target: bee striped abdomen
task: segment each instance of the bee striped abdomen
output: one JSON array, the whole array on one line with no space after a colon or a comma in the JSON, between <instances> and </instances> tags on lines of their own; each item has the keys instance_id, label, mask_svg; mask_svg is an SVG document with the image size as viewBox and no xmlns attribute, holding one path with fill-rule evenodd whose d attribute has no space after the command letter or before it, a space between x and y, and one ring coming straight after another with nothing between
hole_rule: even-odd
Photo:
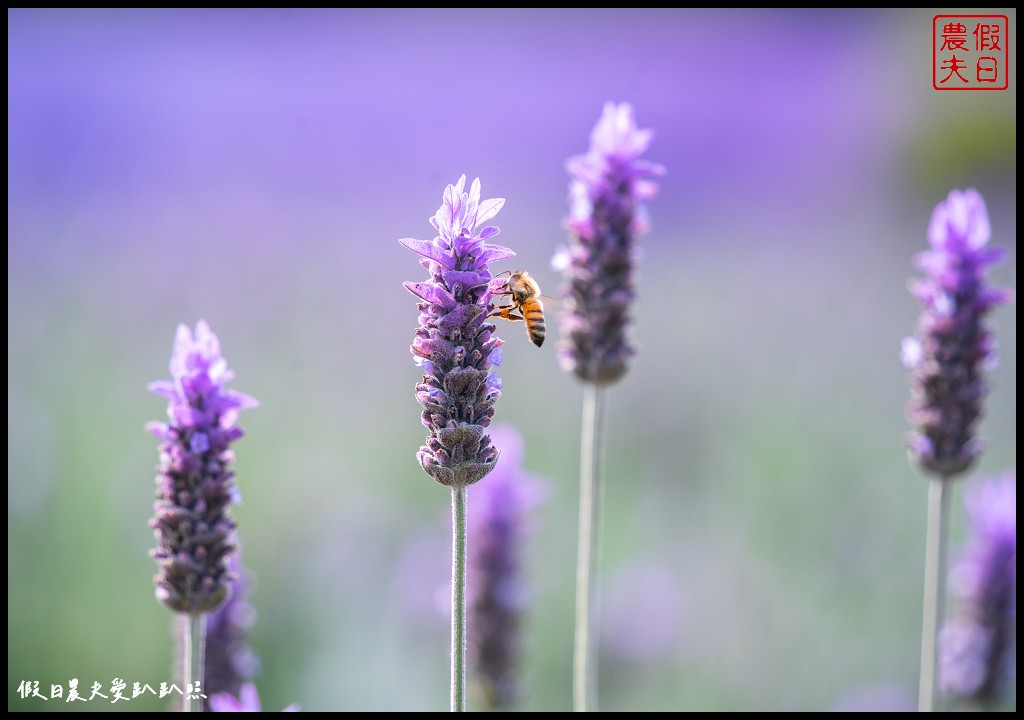
<instances>
[{"instance_id":1,"label":"bee striped abdomen","mask_svg":"<svg viewBox=\"0 0 1024 720\"><path fill-rule=\"evenodd\" d=\"M546 327L541 301L530 301L522 305L522 313L524 317L527 330L530 339L537 347L541 346L546 335Z\"/></svg>"}]
</instances>

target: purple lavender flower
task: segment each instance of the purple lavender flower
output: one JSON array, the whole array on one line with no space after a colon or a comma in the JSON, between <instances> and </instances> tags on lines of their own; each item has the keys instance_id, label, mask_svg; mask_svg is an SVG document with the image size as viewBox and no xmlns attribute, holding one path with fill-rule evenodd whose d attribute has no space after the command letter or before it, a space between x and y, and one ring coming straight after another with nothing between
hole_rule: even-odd
<instances>
[{"instance_id":1,"label":"purple lavender flower","mask_svg":"<svg viewBox=\"0 0 1024 720\"><path fill-rule=\"evenodd\" d=\"M474 180L468 193L464 191L466 177L462 176L456 185L450 185L444 190L442 205L429 221L440 234L431 241L403 238L399 242L422 257L430 276L427 282L405 282L405 287L419 298L419 324L411 349L414 359L424 372L415 393L423 408L421 418L430 433L417 455L422 468L444 486L465 487L478 481L494 468L499 453L483 430L490 424L495 402L500 395L501 381L491 367L501 365L500 340L494 334L495 326L485 321L492 310L489 263L515 255L509 248L484 242L500 232L496 227L483 225L503 207L504 199L480 200L480 179Z\"/></svg>"},{"instance_id":2,"label":"purple lavender flower","mask_svg":"<svg viewBox=\"0 0 1024 720\"><path fill-rule=\"evenodd\" d=\"M150 520L159 544L151 553L161 569L155 578L157 599L174 611L191 614L206 613L218 607L229 593L228 557L233 551L234 522L226 513L238 493L233 480L231 443L244 434L235 424L240 409L257 406L255 398L223 387L234 377L221 353L218 339L205 321L198 321L194 337L190 328L182 324L177 331L169 370L174 380L151 382L149 389L169 398L169 423L151 422L145 427L162 442L154 518Z\"/></svg>"},{"instance_id":3,"label":"purple lavender flower","mask_svg":"<svg viewBox=\"0 0 1024 720\"><path fill-rule=\"evenodd\" d=\"M248 642L250 631L255 621L256 612L247 599L247 592L250 581L240 559L240 551L230 554L229 569L233 576L230 595L220 607L208 614L206 619L205 678L202 687L209 696L222 693L238 696L244 684L254 678L259 668L259 659ZM209 698L206 704L209 710Z\"/></svg>"},{"instance_id":4,"label":"purple lavender flower","mask_svg":"<svg viewBox=\"0 0 1024 720\"><path fill-rule=\"evenodd\" d=\"M212 712L262 712L260 699L256 687L251 683L247 683L241 687L238 697L228 693L218 693L212 695L207 699ZM298 712L300 707L296 704L291 704L283 709L282 712Z\"/></svg>"},{"instance_id":5,"label":"purple lavender flower","mask_svg":"<svg viewBox=\"0 0 1024 720\"><path fill-rule=\"evenodd\" d=\"M908 452L928 472L947 478L967 470L981 450L973 432L982 412L982 401L987 390L981 371L995 361L994 342L983 320L992 308L1010 299L1008 291L990 286L987 279L988 266L1004 258L1004 249L987 247L991 231L983 199L975 190L953 191L933 212L928 233L931 249L916 256L916 265L925 272L926 278L910 282L910 289L923 306L915 336L903 341L902 357L911 374L912 397L906 413L915 430L907 435Z\"/></svg>"},{"instance_id":6,"label":"purple lavender flower","mask_svg":"<svg viewBox=\"0 0 1024 720\"><path fill-rule=\"evenodd\" d=\"M470 662L475 683L486 707L492 710L510 710L519 697L521 621L527 602L527 590L522 571L523 539L530 528L527 522L528 513L542 501L545 493L541 480L523 470L523 439L512 426L494 426L492 436L502 448L503 458L501 465L486 482L469 492L474 511L468 518L468 566L469 624L471 628Z\"/></svg>"},{"instance_id":7,"label":"purple lavender flower","mask_svg":"<svg viewBox=\"0 0 1024 720\"><path fill-rule=\"evenodd\" d=\"M988 703L996 701L1010 680L1009 671L1015 638L1016 500L1014 471L994 480L968 485L965 489L965 500L971 524L970 537L950 575L950 586L954 603L953 614L939 635L940 689L961 701Z\"/></svg>"},{"instance_id":8,"label":"purple lavender flower","mask_svg":"<svg viewBox=\"0 0 1024 720\"><path fill-rule=\"evenodd\" d=\"M607 103L600 119L591 134L589 152L567 160L566 168L570 176L570 212L566 222L570 234L568 254L557 263L564 268L566 305L561 321L564 340L559 352L561 366L583 381L603 385L616 381L624 374L633 351L626 338L630 306L634 298L634 270L637 238L650 228L642 203L655 195L657 186L650 178L664 173L664 167L639 158L652 140L653 130L638 130L631 105Z\"/></svg>"}]
</instances>

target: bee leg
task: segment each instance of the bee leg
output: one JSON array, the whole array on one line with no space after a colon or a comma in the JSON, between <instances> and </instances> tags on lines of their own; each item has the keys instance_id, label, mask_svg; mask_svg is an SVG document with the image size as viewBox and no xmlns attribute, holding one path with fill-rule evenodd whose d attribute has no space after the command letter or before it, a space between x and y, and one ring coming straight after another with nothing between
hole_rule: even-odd
<instances>
[{"instance_id":1,"label":"bee leg","mask_svg":"<svg viewBox=\"0 0 1024 720\"><path fill-rule=\"evenodd\" d=\"M488 317L499 317L511 321L525 320L522 315L516 315L512 313L517 309L516 306L510 305L505 306L500 306L496 307L496 311L490 314Z\"/></svg>"}]
</instances>

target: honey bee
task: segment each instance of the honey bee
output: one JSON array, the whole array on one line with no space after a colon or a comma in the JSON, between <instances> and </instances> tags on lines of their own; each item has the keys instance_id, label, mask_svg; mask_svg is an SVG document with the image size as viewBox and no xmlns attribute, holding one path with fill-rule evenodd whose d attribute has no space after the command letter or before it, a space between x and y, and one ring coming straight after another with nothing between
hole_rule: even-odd
<instances>
[{"instance_id":1,"label":"honey bee","mask_svg":"<svg viewBox=\"0 0 1024 720\"><path fill-rule=\"evenodd\" d=\"M496 307L496 311L488 317L501 317L510 321L524 320L529 340L538 347L542 346L546 333L546 327L541 299L541 291L538 282L524 270L508 271L510 275L504 286L507 290L494 294L509 296L510 304Z\"/></svg>"}]
</instances>

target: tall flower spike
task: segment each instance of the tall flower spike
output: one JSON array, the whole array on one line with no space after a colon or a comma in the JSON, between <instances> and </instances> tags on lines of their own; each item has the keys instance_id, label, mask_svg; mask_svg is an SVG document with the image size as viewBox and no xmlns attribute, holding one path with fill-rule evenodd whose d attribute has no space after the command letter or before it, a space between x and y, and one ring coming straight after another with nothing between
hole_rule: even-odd
<instances>
[{"instance_id":1,"label":"tall flower spike","mask_svg":"<svg viewBox=\"0 0 1024 720\"><path fill-rule=\"evenodd\" d=\"M990 226L983 198L971 189L962 192L955 190L933 212L928 233L931 249L918 255L915 263L927 276L911 282L909 288L923 306L915 336L903 340L903 362L911 371L912 398L907 407L907 418L915 428L907 437L908 453L929 473L948 478L967 470L981 449L974 428L982 413L982 402L987 389L981 372L995 360L994 341L983 320L992 308L1011 298L1010 292L990 286L987 277L988 266L1004 258L1004 249L989 247Z\"/></svg>"},{"instance_id":2,"label":"tall flower spike","mask_svg":"<svg viewBox=\"0 0 1024 720\"><path fill-rule=\"evenodd\" d=\"M427 282L407 282L403 285L419 299L419 323L411 348L414 361L423 369L423 377L414 390L422 408L421 421L430 433L417 455L422 468L438 482L448 486L465 487L478 481L494 468L499 453L484 430L490 423L495 402L500 395L501 380L492 368L501 364L500 346L503 342L494 335L495 326L486 320L493 309L489 263L514 256L510 249L485 242L500 232L496 227L484 225L503 207L504 199L480 200L480 179L474 180L467 194L463 175L456 185L450 185L444 190L442 205L429 221L440 234L431 241L403 238L399 242L422 257L421 262L430 273Z\"/></svg>"},{"instance_id":3,"label":"tall flower spike","mask_svg":"<svg viewBox=\"0 0 1024 720\"><path fill-rule=\"evenodd\" d=\"M473 628L470 651L470 660L476 687L487 710L512 710L520 695L520 676L521 626L528 595L522 566L524 551L523 542L530 528L527 515L543 500L545 490L541 480L523 470L523 439L512 426L494 426L492 435L502 448L502 463L486 481L469 492L474 509L468 520L469 625Z\"/></svg>"},{"instance_id":4,"label":"tall flower spike","mask_svg":"<svg viewBox=\"0 0 1024 720\"><path fill-rule=\"evenodd\" d=\"M220 607L207 615L205 655L205 677L202 687L206 695L212 696L218 693L227 693L236 697L240 695L243 685L254 678L259 667L259 659L249 643L249 633L255 621L256 611L247 599L250 582L249 574L241 564L240 551L230 554L229 568L233 576L230 595ZM210 703L208 697L206 704L209 710Z\"/></svg>"},{"instance_id":5,"label":"tall flower spike","mask_svg":"<svg viewBox=\"0 0 1024 720\"><path fill-rule=\"evenodd\" d=\"M626 338L630 307L634 298L634 272L637 238L649 229L643 203L655 195L657 187L651 178L665 173L663 167L640 158L650 143L654 131L637 129L632 106L626 104L607 103L600 119L591 134L589 152L567 160L566 168L571 178L569 189L570 212L566 222L569 232L569 249L561 264L564 270L566 302L561 324L564 341L559 351L559 359L563 369L574 374L582 381L603 385L615 382L625 373L632 350Z\"/></svg>"},{"instance_id":6,"label":"tall flower spike","mask_svg":"<svg viewBox=\"0 0 1024 720\"><path fill-rule=\"evenodd\" d=\"M1015 471L999 478L966 486L965 499L971 524L970 537L950 575L950 584L954 605L952 618L947 622L939 636L940 688L958 702L988 705L998 701L1007 684L1013 682L1009 672L1012 662L1012 648L1015 641L1016 579L1016 512Z\"/></svg>"},{"instance_id":7,"label":"tall flower spike","mask_svg":"<svg viewBox=\"0 0 1024 720\"><path fill-rule=\"evenodd\" d=\"M257 400L243 393L225 389L224 385L234 377L220 351L219 340L204 320L198 321L195 332L185 325L178 326L170 366L172 380L150 383L149 389L169 399L168 422L151 422L145 427L162 442L154 518L150 520L159 544L151 553L159 565L159 573L155 578L157 599L176 612L198 615L218 608L228 595L231 577L227 557L234 551L233 534L236 525L226 512L238 493L233 479L231 443L244 434L236 424L239 410L257 406Z\"/></svg>"}]
</instances>

